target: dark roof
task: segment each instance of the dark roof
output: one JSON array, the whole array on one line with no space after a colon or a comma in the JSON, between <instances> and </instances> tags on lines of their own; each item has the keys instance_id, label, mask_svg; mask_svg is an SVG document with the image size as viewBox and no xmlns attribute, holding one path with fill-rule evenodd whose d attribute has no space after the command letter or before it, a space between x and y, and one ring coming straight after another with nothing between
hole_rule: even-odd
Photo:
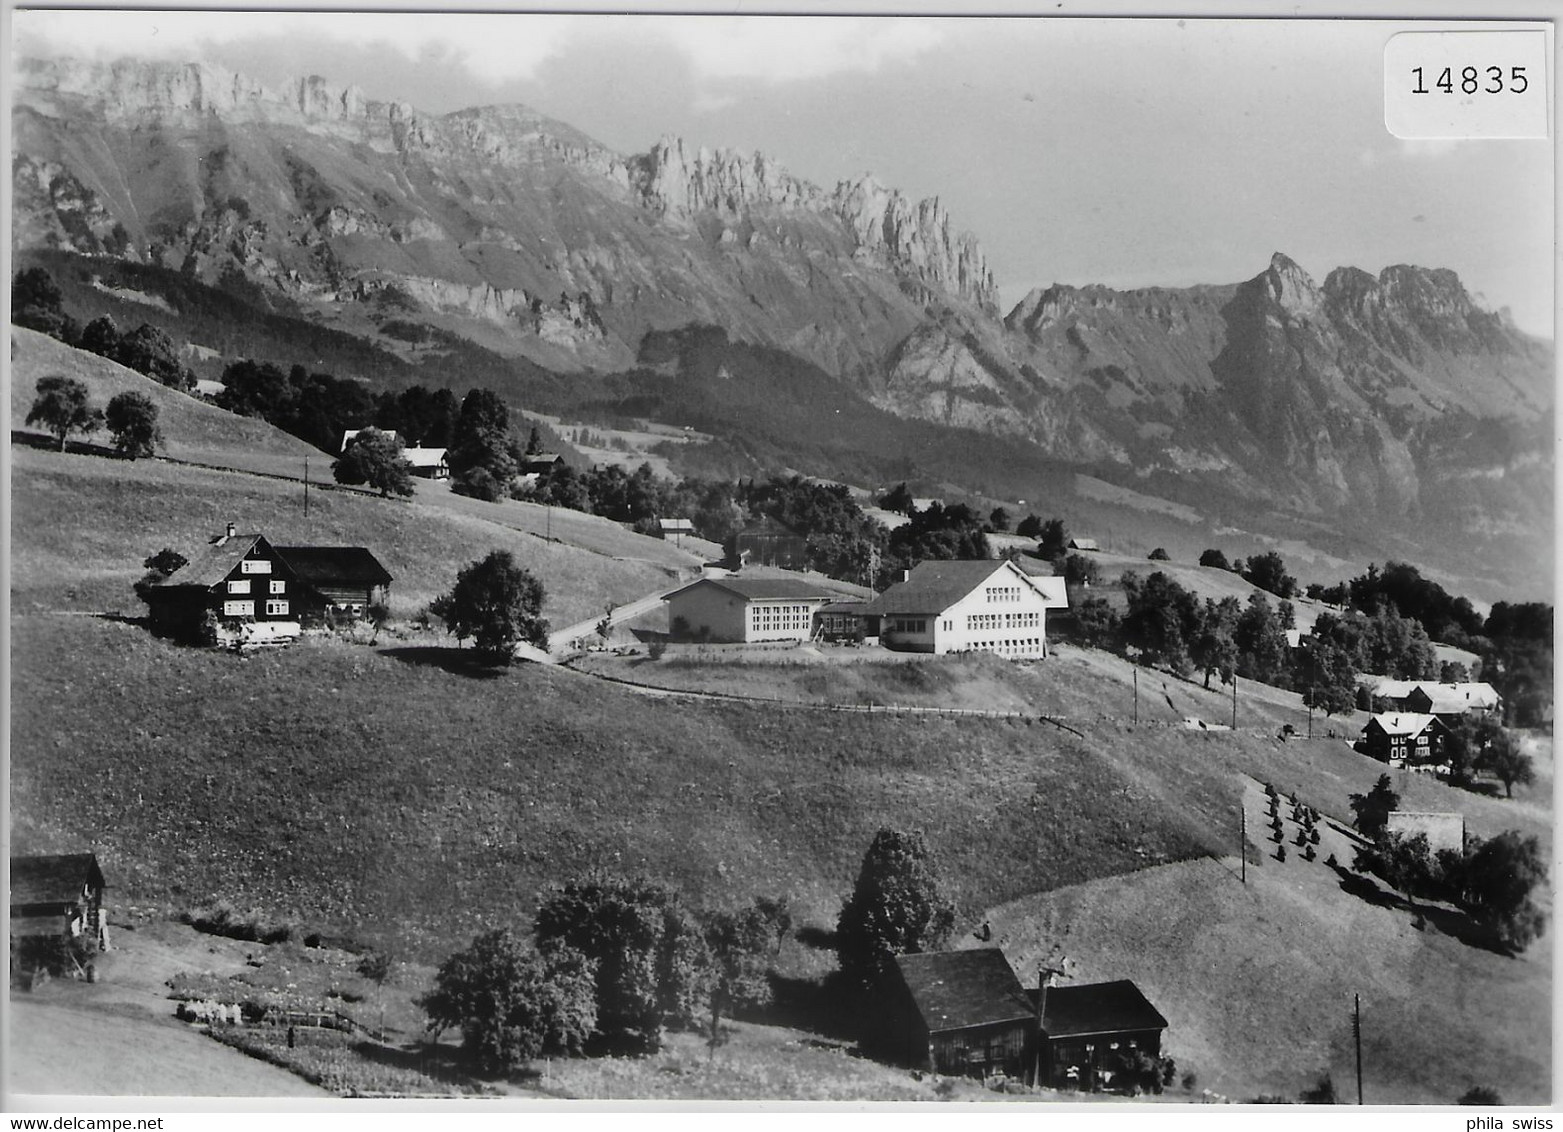
<instances>
[{"instance_id":1,"label":"dark roof","mask_svg":"<svg viewBox=\"0 0 1563 1132\"><path fill-rule=\"evenodd\" d=\"M104 879L94 853L10 857L10 903L13 907L37 905L74 903L80 897L84 887L104 887Z\"/></svg>"},{"instance_id":2,"label":"dark roof","mask_svg":"<svg viewBox=\"0 0 1563 1132\"><path fill-rule=\"evenodd\" d=\"M164 587L197 586L208 588L221 584L263 536L257 533L247 533L219 539L201 550L184 566L157 584Z\"/></svg>"},{"instance_id":3,"label":"dark roof","mask_svg":"<svg viewBox=\"0 0 1563 1132\"><path fill-rule=\"evenodd\" d=\"M1051 986L1047 992L1042 1030L1050 1038L1159 1029L1166 1029L1168 1022L1130 979L1109 982L1071 986Z\"/></svg>"},{"instance_id":4,"label":"dark roof","mask_svg":"<svg viewBox=\"0 0 1563 1132\"><path fill-rule=\"evenodd\" d=\"M868 603L864 599L854 598L847 598L832 601L821 607L820 613L861 613Z\"/></svg>"},{"instance_id":5,"label":"dark roof","mask_svg":"<svg viewBox=\"0 0 1563 1132\"><path fill-rule=\"evenodd\" d=\"M391 576L368 549L363 547L277 546L276 552L301 581L314 586L341 584L386 585L392 581Z\"/></svg>"},{"instance_id":6,"label":"dark roof","mask_svg":"<svg viewBox=\"0 0 1563 1132\"><path fill-rule=\"evenodd\" d=\"M873 600L863 612L875 615L894 613L939 613L959 601L1004 565L1002 560L983 559L979 560L930 560L922 562L912 569L908 578L891 586Z\"/></svg>"},{"instance_id":7,"label":"dark roof","mask_svg":"<svg viewBox=\"0 0 1563 1132\"><path fill-rule=\"evenodd\" d=\"M749 601L762 600L810 600L839 598L839 593L818 583L794 578L744 577L701 578L666 596L670 598L703 584L709 584L726 590Z\"/></svg>"},{"instance_id":8,"label":"dark roof","mask_svg":"<svg viewBox=\"0 0 1563 1132\"><path fill-rule=\"evenodd\" d=\"M768 515L764 515L758 520L743 528L738 532L739 536L780 536L802 537L799 533L780 521Z\"/></svg>"},{"instance_id":9,"label":"dark roof","mask_svg":"<svg viewBox=\"0 0 1563 1132\"><path fill-rule=\"evenodd\" d=\"M1002 951L996 948L900 955L894 960L921 1016L930 1033L1033 1017L1035 1011Z\"/></svg>"}]
</instances>

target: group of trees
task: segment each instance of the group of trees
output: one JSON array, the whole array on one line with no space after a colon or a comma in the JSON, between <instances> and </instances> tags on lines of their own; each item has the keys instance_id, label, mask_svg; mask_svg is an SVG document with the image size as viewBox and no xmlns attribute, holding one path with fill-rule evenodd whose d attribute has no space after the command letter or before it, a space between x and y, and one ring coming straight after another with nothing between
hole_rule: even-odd
<instances>
[{"instance_id":1,"label":"group of trees","mask_svg":"<svg viewBox=\"0 0 1563 1132\"><path fill-rule=\"evenodd\" d=\"M56 439L62 452L71 432L91 433L106 424L116 451L130 459L153 455L156 445L162 441L156 404L146 395L135 391L124 391L111 398L105 410L92 406L89 391L82 382L60 375L41 377L37 382L35 398L25 420L25 424L42 424Z\"/></svg>"},{"instance_id":2,"label":"group of trees","mask_svg":"<svg viewBox=\"0 0 1563 1132\"><path fill-rule=\"evenodd\" d=\"M181 361L178 350L169 335L158 327L145 323L126 333L121 333L111 315L96 317L83 328L64 310L63 295L53 277L41 266L20 271L12 280L12 322L50 335L68 344L107 358L176 389L187 390L194 386L194 373Z\"/></svg>"},{"instance_id":3,"label":"group of trees","mask_svg":"<svg viewBox=\"0 0 1563 1132\"><path fill-rule=\"evenodd\" d=\"M690 1028L707 1021L713 1048L721 1038L721 1020L736 1010L769 1002L771 989L767 973L776 947L792 926L787 900L758 899L742 909L703 910L689 905L674 889L648 880L597 876L560 885L542 894L530 941L505 928L484 934L441 964L430 992L421 1001L432 1035L459 1028L464 1051L483 1072L506 1074L543 1053L577 1054L594 1049L636 1051L657 1049L667 1028Z\"/></svg>"},{"instance_id":4,"label":"group of trees","mask_svg":"<svg viewBox=\"0 0 1563 1132\"><path fill-rule=\"evenodd\" d=\"M1462 849L1447 848L1432 852L1425 834L1406 835L1387 831L1389 815L1398 809L1400 799L1387 774L1381 775L1370 792L1349 796L1357 830L1370 840L1357 850L1354 869L1378 876L1413 902L1418 899L1447 901L1461 907L1475 921L1489 928L1503 945L1521 951L1542 931L1546 918L1533 899L1533 891L1547 882L1547 862L1538 837L1510 830L1486 840L1468 836Z\"/></svg>"},{"instance_id":5,"label":"group of trees","mask_svg":"<svg viewBox=\"0 0 1563 1132\"><path fill-rule=\"evenodd\" d=\"M218 406L242 416L257 417L327 453L336 453L344 432L361 426L370 419L375 400L363 383L323 373L313 373L297 364L286 373L270 362L243 360L226 365L222 378L224 389L217 399Z\"/></svg>"}]
</instances>

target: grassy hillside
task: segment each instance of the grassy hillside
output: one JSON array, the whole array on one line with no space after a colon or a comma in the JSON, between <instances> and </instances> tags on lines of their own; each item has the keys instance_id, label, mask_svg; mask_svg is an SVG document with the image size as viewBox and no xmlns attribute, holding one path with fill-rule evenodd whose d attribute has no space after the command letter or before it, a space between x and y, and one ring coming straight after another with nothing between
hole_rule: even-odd
<instances>
[{"instance_id":1,"label":"grassy hillside","mask_svg":"<svg viewBox=\"0 0 1563 1132\"><path fill-rule=\"evenodd\" d=\"M605 600L628 601L676 581L675 571L665 564L615 557L541 539L497 523L418 502L386 501L359 493L311 491L309 517L304 517L301 485L232 472L212 471L149 461L127 461L18 447L13 449L11 586L13 615L43 610L121 610L133 616L145 611L131 589L143 572L142 560L165 545L189 556L230 519L242 530L259 530L277 543L321 543L369 546L392 574L392 614L405 617L451 586L459 567L495 549L508 549L544 582L546 616L563 625L598 613ZM654 540L638 539L654 549L664 545Z\"/></svg>"},{"instance_id":2,"label":"grassy hillside","mask_svg":"<svg viewBox=\"0 0 1563 1132\"><path fill-rule=\"evenodd\" d=\"M10 404L11 429L42 432L41 427L24 425L35 395L37 379L56 374L74 379L87 387L92 405L102 409L117 392L132 391L143 393L157 405L164 441L157 453L182 460L280 475L302 476L304 456L310 455L315 479L330 480L329 458L312 446L260 420L237 416L94 354L72 348L35 331L13 326ZM107 445L107 432L99 431L88 439Z\"/></svg>"},{"instance_id":3,"label":"grassy hillside","mask_svg":"<svg viewBox=\"0 0 1563 1132\"><path fill-rule=\"evenodd\" d=\"M487 678L466 674L456 653L318 641L249 659L172 646L128 625L88 618L20 617L13 628L12 845L31 850L95 843L116 884L116 898L188 906L220 896L437 954L486 925L523 916L540 886L596 866L646 871L715 902L763 892L793 892L809 918L831 920L877 827L887 824L925 828L963 905L973 909L1030 891L1210 851L1213 813L1234 804L1235 784L1191 754L1209 737L1174 734L1153 759L1125 758L1117 739L1080 741L1043 726L996 721L900 720L645 698L567 671L527 666Z\"/></svg>"},{"instance_id":4,"label":"grassy hillside","mask_svg":"<svg viewBox=\"0 0 1563 1132\"><path fill-rule=\"evenodd\" d=\"M1268 857L1239 884L1234 865L1207 860L1182 863L1058 890L992 909L990 923L1018 970L1025 971L1060 937L1081 982L1132 977L1169 1020L1165 1046L1182 1071L1197 1072L1199 1084L1241 1101L1269 1092L1292 1100L1323 1071L1329 1071L1342 1102L1355 1102L1355 1062L1350 1023L1354 993L1362 997L1364 1098L1368 1104L1451 1104L1473 1084L1490 1085L1510 1104L1549 1104L1551 1097L1551 934L1516 959L1460 941L1437 916L1420 932L1405 908L1380 906L1343 891L1341 878L1321 861L1306 862L1293 855L1284 864Z\"/></svg>"}]
</instances>

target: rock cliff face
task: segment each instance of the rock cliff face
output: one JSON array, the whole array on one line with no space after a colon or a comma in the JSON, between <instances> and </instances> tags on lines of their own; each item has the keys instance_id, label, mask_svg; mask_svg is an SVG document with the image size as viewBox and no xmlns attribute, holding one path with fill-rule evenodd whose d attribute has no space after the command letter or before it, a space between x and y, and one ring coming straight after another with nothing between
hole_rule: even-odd
<instances>
[{"instance_id":1,"label":"rock cliff face","mask_svg":"<svg viewBox=\"0 0 1563 1132\"><path fill-rule=\"evenodd\" d=\"M1001 320L994 277L975 238L958 232L939 199L914 201L867 175L821 189L761 154L699 148L665 136L640 155L618 155L570 126L515 105L431 115L314 77L269 87L213 66L21 61L16 78L13 233L17 249L50 247L156 263L213 284L237 274L341 328L399 348L380 328L389 320L422 321L561 372L630 369L646 332L703 323L807 359L891 413L1033 441L1051 456L1174 491L1236 493L1311 514L1348 509L1421 516L1463 497L1489 512L1508 468L1536 456L1536 425L1552 411L1551 350L1475 304L1453 272L1406 266L1333 270L1320 285L1284 254L1246 283L1128 291L1058 285L1029 293Z\"/></svg>"},{"instance_id":2,"label":"rock cliff face","mask_svg":"<svg viewBox=\"0 0 1563 1132\"><path fill-rule=\"evenodd\" d=\"M877 380L885 354L916 324L931 301L992 311L997 289L976 240L956 232L938 201L913 202L868 180L827 194L763 156L694 148L669 136L635 157L615 154L578 131L519 106L487 107L434 116L311 76L273 88L210 65L23 61L19 68L17 130L18 246L54 246L152 261L215 281L231 270L307 304L348 305L333 315L353 319L358 299L396 285L440 315L481 319L486 342L561 368L626 366L646 329L710 320L757 341L793 349L830 370L870 384ZM540 336L529 312L535 296L589 296L601 326Z\"/></svg>"}]
</instances>

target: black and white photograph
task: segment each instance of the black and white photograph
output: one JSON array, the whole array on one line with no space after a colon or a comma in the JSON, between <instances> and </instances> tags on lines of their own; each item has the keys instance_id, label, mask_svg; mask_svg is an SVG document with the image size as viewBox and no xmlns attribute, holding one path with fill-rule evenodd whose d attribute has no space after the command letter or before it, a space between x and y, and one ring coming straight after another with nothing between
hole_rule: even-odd
<instances>
[{"instance_id":1,"label":"black and white photograph","mask_svg":"<svg viewBox=\"0 0 1563 1132\"><path fill-rule=\"evenodd\" d=\"M1043 1106L1051 1113L1169 1113L1194 1105L1551 1106L1554 1100L1555 38L1541 7L1467 20L1154 11L1126 17L1009 6L983 18L942 12L16 9L4 12L8 197L8 987L5 1107L58 1112L72 1098L170 1098L215 1108L440 1098L451 1112L552 1103Z\"/></svg>"}]
</instances>

